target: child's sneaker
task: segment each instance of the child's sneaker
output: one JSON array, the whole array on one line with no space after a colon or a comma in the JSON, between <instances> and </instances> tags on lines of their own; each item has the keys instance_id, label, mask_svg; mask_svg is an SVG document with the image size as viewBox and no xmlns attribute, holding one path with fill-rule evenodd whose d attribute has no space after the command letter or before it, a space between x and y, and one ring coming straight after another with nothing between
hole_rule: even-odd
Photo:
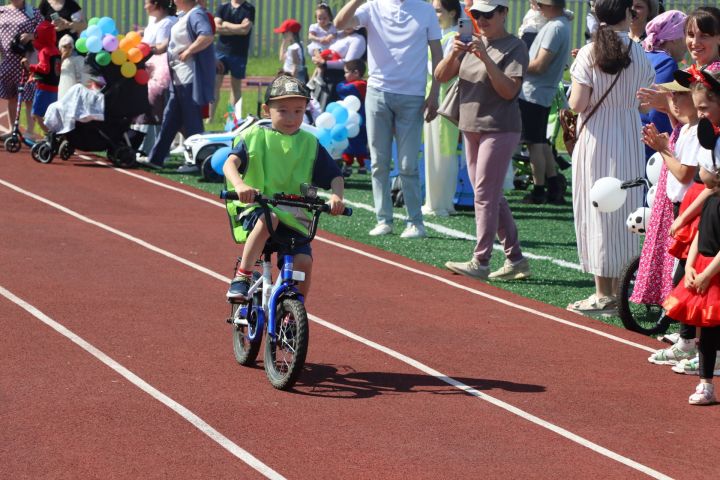
<instances>
[{"instance_id":1,"label":"child's sneaker","mask_svg":"<svg viewBox=\"0 0 720 480\"><path fill-rule=\"evenodd\" d=\"M342 167L342 174L344 178L347 178L351 176L352 174L352 166L346 165Z\"/></svg>"},{"instance_id":2,"label":"child's sneaker","mask_svg":"<svg viewBox=\"0 0 720 480\"><path fill-rule=\"evenodd\" d=\"M714 385L710 383L706 383L700 382L696 388L695 392L689 398L689 404L694 405L708 405L712 404L717 403L714 393Z\"/></svg>"},{"instance_id":3,"label":"child's sneaker","mask_svg":"<svg viewBox=\"0 0 720 480\"><path fill-rule=\"evenodd\" d=\"M699 375L699 358L697 355L691 359L687 360L682 360L676 365L672 367L672 370L677 373L691 375ZM720 355L716 360L714 368L714 376L720 376Z\"/></svg>"},{"instance_id":4,"label":"child's sneaker","mask_svg":"<svg viewBox=\"0 0 720 480\"><path fill-rule=\"evenodd\" d=\"M697 350L694 348L687 352L683 350L677 345L674 345L666 349L661 349L652 354L648 359L649 362L659 365L677 365L680 361L693 359L697 354Z\"/></svg>"},{"instance_id":5,"label":"child's sneaker","mask_svg":"<svg viewBox=\"0 0 720 480\"><path fill-rule=\"evenodd\" d=\"M247 297L250 286L250 276L240 275L233 279L227 292L227 298L233 300L245 301L249 299Z\"/></svg>"}]
</instances>

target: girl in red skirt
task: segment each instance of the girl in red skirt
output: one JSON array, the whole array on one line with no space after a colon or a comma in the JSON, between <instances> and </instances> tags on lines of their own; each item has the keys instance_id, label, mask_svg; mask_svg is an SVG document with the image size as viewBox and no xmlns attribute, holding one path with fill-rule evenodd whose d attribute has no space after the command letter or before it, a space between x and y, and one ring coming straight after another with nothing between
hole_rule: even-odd
<instances>
[{"instance_id":1,"label":"girl in red skirt","mask_svg":"<svg viewBox=\"0 0 720 480\"><path fill-rule=\"evenodd\" d=\"M716 402L712 380L717 353L720 347L720 167L717 160L720 155L720 142L712 151L704 151L699 155L700 175L706 188L713 191L703 205L697 232L688 253L684 282L678 285L663 304L667 314L671 318L679 319L686 324L700 327L699 354L700 382L695 391L689 398L689 403L695 405L706 405ZM717 124L720 119L720 79L709 73L703 72L693 85L693 100L701 115Z\"/></svg>"}]
</instances>

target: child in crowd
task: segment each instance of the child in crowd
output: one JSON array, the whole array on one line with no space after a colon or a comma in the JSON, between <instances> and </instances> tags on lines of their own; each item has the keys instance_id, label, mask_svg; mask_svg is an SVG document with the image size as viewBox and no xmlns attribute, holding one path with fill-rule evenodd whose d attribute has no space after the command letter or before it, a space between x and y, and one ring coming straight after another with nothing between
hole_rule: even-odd
<instances>
[{"instance_id":1,"label":"child in crowd","mask_svg":"<svg viewBox=\"0 0 720 480\"><path fill-rule=\"evenodd\" d=\"M317 6L316 13L316 19L317 23L312 24L309 28L308 33L308 38L310 42L307 48L308 53L312 56L319 52L329 48L335 40L337 36L337 31L333 23L333 16L330 7L325 3L321 3Z\"/></svg>"},{"instance_id":2,"label":"child in crowd","mask_svg":"<svg viewBox=\"0 0 720 480\"><path fill-rule=\"evenodd\" d=\"M365 71L365 63L361 60L353 60L345 63L344 68L345 75L344 76L346 81L337 85L337 91L341 100L352 94L361 100L361 106L358 112L360 119L359 131L358 135L349 139L349 145L342 155L345 165L343 169L343 176L348 177L352 174L352 163L357 160L358 166L358 173L363 174L367 173L365 162L369 155L367 140L367 134L365 126L365 113L364 104L367 87L367 83L363 78Z\"/></svg>"},{"instance_id":3,"label":"child in crowd","mask_svg":"<svg viewBox=\"0 0 720 480\"><path fill-rule=\"evenodd\" d=\"M684 259L678 264L673 278L674 259L668 251L673 239L669 234L672 222L679 212L679 206L688 190L697 171L697 158L700 147L697 136L697 113L689 88L674 82L658 85L662 89L670 93L670 110L674 118L679 121L671 136L659 132L654 124L648 124L643 129L643 139L644 143L661 154L664 162L642 252L640 266L636 280L636 285L630 300L642 304L661 304L670 292L684 277ZM663 365L673 365L682 360L693 358L696 354L694 338L680 340L670 348L658 350L647 359L652 363Z\"/></svg>"},{"instance_id":4,"label":"child in crowd","mask_svg":"<svg viewBox=\"0 0 720 480\"><path fill-rule=\"evenodd\" d=\"M59 101L73 85L85 83L87 75L84 63L84 57L75 54L73 37L66 33L60 40L58 45L60 50L61 58L61 69L57 96Z\"/></svg>"},{"instance_id":5,"label":"child in crowd","mask_svg":"<svg viewBox=\"0 0 720 480\"><path fill-rule=\"evenodd\" d=\"M329 203L332 215L342 214L344 208L343 199L344 183L341 173L335 162L313 135L300 129L310 96L310 92L304 83L294 77L283 75L275 79L266 92L263 112L271 119L272 127L253 126L242 132L233 142L234 147L223 167L228 189L238 192L239 200L226 203L235 242L245 244L241 261L227 294L228 299L246 301L253 267L260 256L269 237L262 211L254 202L255 194L271 196L277 193L300 194L300 184L309 183L332 191ZM273 226L281 235L302 237L308 234L309 217L307 212L271 207ZM312 253L310 245L306 244L289 251L278 252L278 259L287 254L294 255L295 268L305 273L305 279L297 288L306 297L309 290L312 266Z\"/></svg>"},{"instance_id":6,"label":"child in crowd","mask_svg":"<svg viewBox=\"0 0 720 480\"><path fill-rule=\"evenodd\" d=\"M54 25L46 20L39 23L36 29L33 44L38 54L38 64L28 65L27 57L21 60L22 65L28 69L33 74L36 85L35 94L32 107L32 115L46 134L48 130L43 121L44 116L49 105L57 100L61 69L61 56L56 44L56 33Z\"/></svg>"},{"instance_id":7,"label":"child in crowd","mask_svg":"<svg viewBox=\"0 0 720 480\"><path fill-rule=\"evenodd\" d=\"M700 382L695 391L689 398L689 403L695 405L706 405L716 402L712 380L717 366L717 351L720 347L720 272L720 165L717 158L720 154L720 149L716 146L714 151L701 150L699 157L701 177L706 188L712 192L703 205L697 233L690 248L688 255L684 282L675 288L663 305L669 317L677 319L688 325L700 327L699 349L699 360ZM716 126L720 124L720 73L695 70L690 78L693 99L699 114Z\"/></svg>"},{"instance_id":8,"label":"child in crowd","mask_svg":"<svg viewBox=\"0 0 720 480\"><path fill-rule=\"evenodd\" d=\"M529 10L526 13L518 30L518 36L526 45L529 50L535 38L540 30L547 22L547 18L542 15L540 8L536 0L529 0L530 6ZM572 21L575 13L567 9L564 9L563 15L570 21Z\"/></svg>"},{"instance_id":9,"label":"child in crowd","mask_svg":"<svg viewBox=\"0 0 720 480\"><path fill-rule=\"evenodd\" d=\"M305 64L305 57L301 40L299 34L302 25L294 19L287 19L278 27L274 29L275 33L280 33L283 37L280 48L279 57L280 61L283 62L281 73L292 76L299 79L305 84L308 80L308 76Z\"/></svg>"}]
</instances>

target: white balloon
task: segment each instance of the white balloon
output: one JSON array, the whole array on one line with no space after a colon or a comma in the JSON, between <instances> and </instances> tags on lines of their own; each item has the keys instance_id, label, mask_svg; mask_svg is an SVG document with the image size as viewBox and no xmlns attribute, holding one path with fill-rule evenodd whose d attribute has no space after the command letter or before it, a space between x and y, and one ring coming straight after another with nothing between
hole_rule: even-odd
<instances>
[{"instance_id":1,"label":"white balloon","mask_svg":"<svg viewBox=\"0 0 720 480\"><path fill-rule=\"evenodd\" d=\"M626 225L629 231L632 233L640 235L644 235L646 231L646 226L649 221L650 217L650 208L640 207L629 215L626 221Z\"/></svg>"},{"instance_id":2,"label":"white balloon","mask_svg":"<svg viewBox=\"0 0 720 480\"><path fill-rule=\"evenodd\" d=\"M608 213L618 210L625 202L627 196L627 192L621 188L622 181L613 177L604 177L597 180L590 190L590 198L592 205L602 212Z\"/></svg>"},{"instance_id":3,"label":"white balloon","mask_svg":"<svg viewBox=\"0 0 720 480\"><path fill-rule=\"evenodd\" d=\"M655 199L657 191L657 186L653 185L648 191L646 195L646 201L648 205L648 208L652 209Z\"/></svg>"},{"instance_id":4,"label":"white balloon","mask_svg":"<svg viewBox=\"0 0 720 480\"><path fill-rule=\"evenodd\" d=\"M346 125L352 124L356 124L355 123L359 125L361 123L361 119L360 115L356 112L355 112L350 111L348 115L348 119L345 121Z\"/></svg>"},{"instance_id":5,"label":"white balloon","mask_svg":"<svg viewBox=\"0 0 720 480\"><path fill-rule=\"evenodd\" d=\"M320 128L331 129L336 124L335 117L326 111L318 116L315 122L316 126Z\"/></svg>"},{"instance_id":6,"label":"white balloon","mask_svg":"<svg viewBox=\"0 0 720 480\"><path fill-rule=\"evenodd\" d=\"M351 112L358 112L361 107L361 102L359 98L353 95L349 95L342 102L347 110Z\"/></svg>"},{"instance_id":7,"label":"white balloon","mask_svg":"<svg viewBox=\"0 0 720 480\"><path fill-rule=\"evenodd\" d=\"M317 137L319 136L319 129L316 127L307 123L303 123L302 125L301 123L301 129L310 133Z\"/></svg>"},{"instance_id":8,"label":"white balloon","mask_svg":"<svg viewBox=\"0 0 720 480\"><path fill-rule=\"evenodd\" d=\"M360 132L360 128L359 124L355 123L351 124L346 124L346 126L348 133L348 138L352 138L356 137L359 133Z\"/></svg>"},{"instance_id":9,"label":"white balloon","mask_svg":"<svg viewBox=\"0 0 720 480\"><path fill-rule=\"evenodd\" d=\"M648 159L646 166L646 175L648 179L652 185L656 185L658 183L660 175L663 162L662 155L657 152Z\"/></svg>"}]
</instances>

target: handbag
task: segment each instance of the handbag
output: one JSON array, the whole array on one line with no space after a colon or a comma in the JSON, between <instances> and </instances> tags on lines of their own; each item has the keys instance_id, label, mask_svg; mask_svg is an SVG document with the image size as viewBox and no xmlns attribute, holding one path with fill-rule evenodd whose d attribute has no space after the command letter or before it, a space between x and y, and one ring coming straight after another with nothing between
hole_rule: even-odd
<instances>
[{"instance_id":1,"label":"handbag","mask_svg":"<svg viewBox=\"0 0 720 480\"><path fill-rule=\"evenodd\" d=\"M455 125L458 125L459 119L460 100L458 87L459 81L459 77L448 89L442 103L438 109L437 113L451 122Z\"/></svg>"},{"instance_id":2,"label":"handbag","mask_svg":"<svg viewBox=\"0 0 720 480\"><path fill-rule=\"evenodd\" d=\"M559 120L562 130L562 136L563 142L569 155L572 156L575 146L582 130L611 91L619 79L623 69L618 73L610 86L587 116L579 131L577 128L578 114L569 109L561 109L559 112Z\"/></svg>"}]
</instances>

